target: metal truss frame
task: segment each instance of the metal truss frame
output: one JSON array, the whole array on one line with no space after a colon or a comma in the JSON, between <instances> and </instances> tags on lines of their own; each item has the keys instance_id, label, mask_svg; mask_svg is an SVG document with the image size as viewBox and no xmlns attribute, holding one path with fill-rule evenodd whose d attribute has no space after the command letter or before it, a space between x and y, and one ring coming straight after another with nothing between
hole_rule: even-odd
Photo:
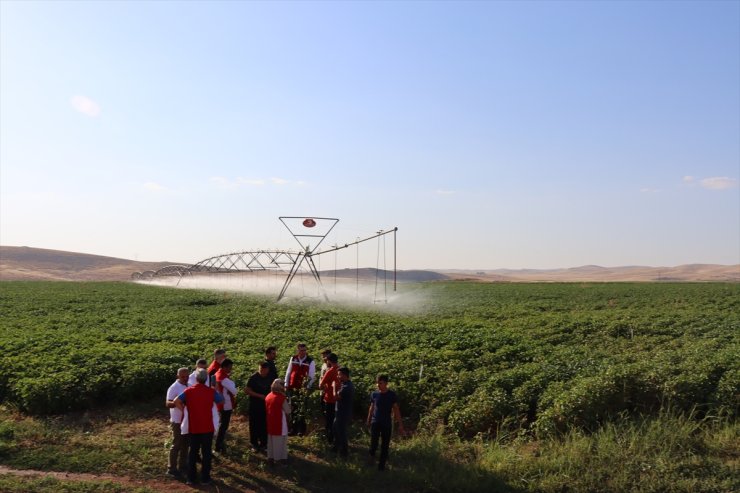
<instances>
[{"instance_id":1,"label":"metal truss frame","mask_svg":"<svg viewBox=\"0 0 740 493\"><path fill-rule=\"evenodd\" d=\"M175 264L166 266L155 271L134 272L131 279L145 279L155 277L182 276L204 273L234 273L260 271L271 271L284 270L289 266L294 265L301 253L285 250L254 250L237 252L211 257L192 265Z\"/></svg>"},{"instance_id":2,"label":"metal truss frame","mask_svg":"<svg viewBox=\"0 0 740 493\"><path fill-rule=\"evenodd\" d=\"M334 245L327 250L316 251L340 219L299 216L281 216L279 219L302 247L302 251L298 252L290 250L253 250L237 252L214 256L200 261L192 265L176 264L166 266L155 271L134 272L130 277L134 280L151 279L157 277L178 277L178 284L183 277L198 274L239 273L261 271L289 271L276 301L281 300L285 295L289 286L304 264L315 280L324 299L330 301L323 286L319 272L314 262L313 257L336 251L393 233L394 247L393 255L394 259L394 292L396 288L396 237L397 227L390 230L381 230L372 236L341 245ZM302 226L312 228L317 225L316 221L324 222L327 226L322 230L323 234L314 234L290 227L286 220L303 220ZM318 242L312 247L306 243L305 238L319 238Z\"/></svg>"},{"instance_id":3,"label":"metal truss frame","mask_svg":"<svg viewBox=\"0 0 740 493\"><path fill-rule=\"evenodd\" d=\"M304 261L317 283L320 291L325 300L330 301L321 281L319 273L313 261L312 257L315 251L321 244L340 220L336 218L310 217L302 216L281 216L279 219L303 249L301 256L296 261L290 271L278 296L277 301L282 299ZM325 224L318 235L309 231L320 224ZM318 239L318 242L312 247L306 241L306 239ZM297 220L302 228L301 230L297 224L288 224Z\"/></svg>"}]
</instances>

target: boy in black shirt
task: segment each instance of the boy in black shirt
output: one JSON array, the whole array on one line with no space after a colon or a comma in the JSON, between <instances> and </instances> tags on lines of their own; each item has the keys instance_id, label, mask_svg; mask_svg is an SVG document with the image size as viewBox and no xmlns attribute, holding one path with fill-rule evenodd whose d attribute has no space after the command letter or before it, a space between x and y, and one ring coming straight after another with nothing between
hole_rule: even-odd
<instances>
[{"instance_id":1,"label":"boy in black shirt","mask_svg":"<svg viewBox=\"0 0 740 493\"><path fill-rule=\"evenodd\" d=\"M371 393L370 398L371 402L368 413L367 424L370 428L371 434L371 441L369 453L372 462L374 460L378 445L378 439L381 439L381 449L378 470L383 471L387 460L391 433L392 429L392 413L398 424L398 430L401 435L405 434L402 421L396 393L388 389L388 381L389 379L387 375L379 375L376 380L378 390Z\"/></svg>"}]
</instances>

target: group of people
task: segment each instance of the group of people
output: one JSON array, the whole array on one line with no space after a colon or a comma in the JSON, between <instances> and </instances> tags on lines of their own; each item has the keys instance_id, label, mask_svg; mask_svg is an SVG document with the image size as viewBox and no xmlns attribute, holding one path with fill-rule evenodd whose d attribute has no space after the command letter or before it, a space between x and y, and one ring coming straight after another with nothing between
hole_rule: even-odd
<instances>
[{"instance_id":1,"label":"group of people","mask_svg":"<svg viewBox=\"0 0 740 493\"><path fill-rule=\"evenodd\" d=\"M201 462L201 484L209 484L213 449L218 453L224 453L226 436L239 389L231 378L233 363L224 349L217 349L210 364L204 359L197 360L195 370L191 373L187 367L177 370L177 379L167 390L166 405L170 410L172 437L167 473L175 477L185 476L189 484L195 483L197 478L197 462ZM299 343L295 354L290 358L284 378L279 378L276 365L277 351L276 347L268 347L255 373L249 377L244 391L249 397L249 432L251 446L255 452L266 452L269 465L288 462L288 435L304 435L306 431L306 419L310 396L316 379L316 365L305 344ZM322 351L322 363L318 381L322 414L324 418L324 435L332 450L343 457L348 457L348 430L351 420L355 390L351 380L349 367L338 365L339 357L328 348ZM388 375L379 375L376 380L377 390L371 393L367 421L371 436L368 461L373 462L380 444L379 470L384 470L387 461L393 418L397 421L400 434L405 434L396 393L388 388Z\"/></svg>"}]
</instances>

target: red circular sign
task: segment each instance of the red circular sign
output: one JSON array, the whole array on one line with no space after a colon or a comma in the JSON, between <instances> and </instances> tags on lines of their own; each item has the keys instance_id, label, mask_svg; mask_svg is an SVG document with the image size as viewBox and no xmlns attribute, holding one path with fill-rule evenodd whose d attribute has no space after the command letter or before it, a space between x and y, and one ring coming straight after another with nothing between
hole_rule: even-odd
<instances>
[{"instance_id":1,"label":"red circular sign","mask_svg":"<svg viewBox=\"0 0 740 493\"><path fill-rule=\"evenodd\" d=\"M302 223L304 227L311 228L317 225L315 220L311 218L307 218Z\"/></svg>"}]
</instances>

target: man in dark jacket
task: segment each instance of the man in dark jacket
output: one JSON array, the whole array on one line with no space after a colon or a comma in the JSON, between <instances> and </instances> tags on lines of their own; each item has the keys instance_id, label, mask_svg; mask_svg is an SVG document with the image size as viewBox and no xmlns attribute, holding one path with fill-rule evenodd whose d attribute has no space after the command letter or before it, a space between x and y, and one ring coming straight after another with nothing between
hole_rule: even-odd
<instances>
[{"instance_id":1,"label":"man in dark jacket","mask_svg":"<svg viewBox=\"0 0 740 493\"><path fill-rule=\"evenodd\" d=\"M338 452L342 457L348 457L348 428L351 421L352 411L352 405L354 393L354 386L350 379L350 370L346 367L341 367L338 371L338 378L341 385L335 395L336 402L334 424L334 450Z\"/></svg>"}]
</instances>

